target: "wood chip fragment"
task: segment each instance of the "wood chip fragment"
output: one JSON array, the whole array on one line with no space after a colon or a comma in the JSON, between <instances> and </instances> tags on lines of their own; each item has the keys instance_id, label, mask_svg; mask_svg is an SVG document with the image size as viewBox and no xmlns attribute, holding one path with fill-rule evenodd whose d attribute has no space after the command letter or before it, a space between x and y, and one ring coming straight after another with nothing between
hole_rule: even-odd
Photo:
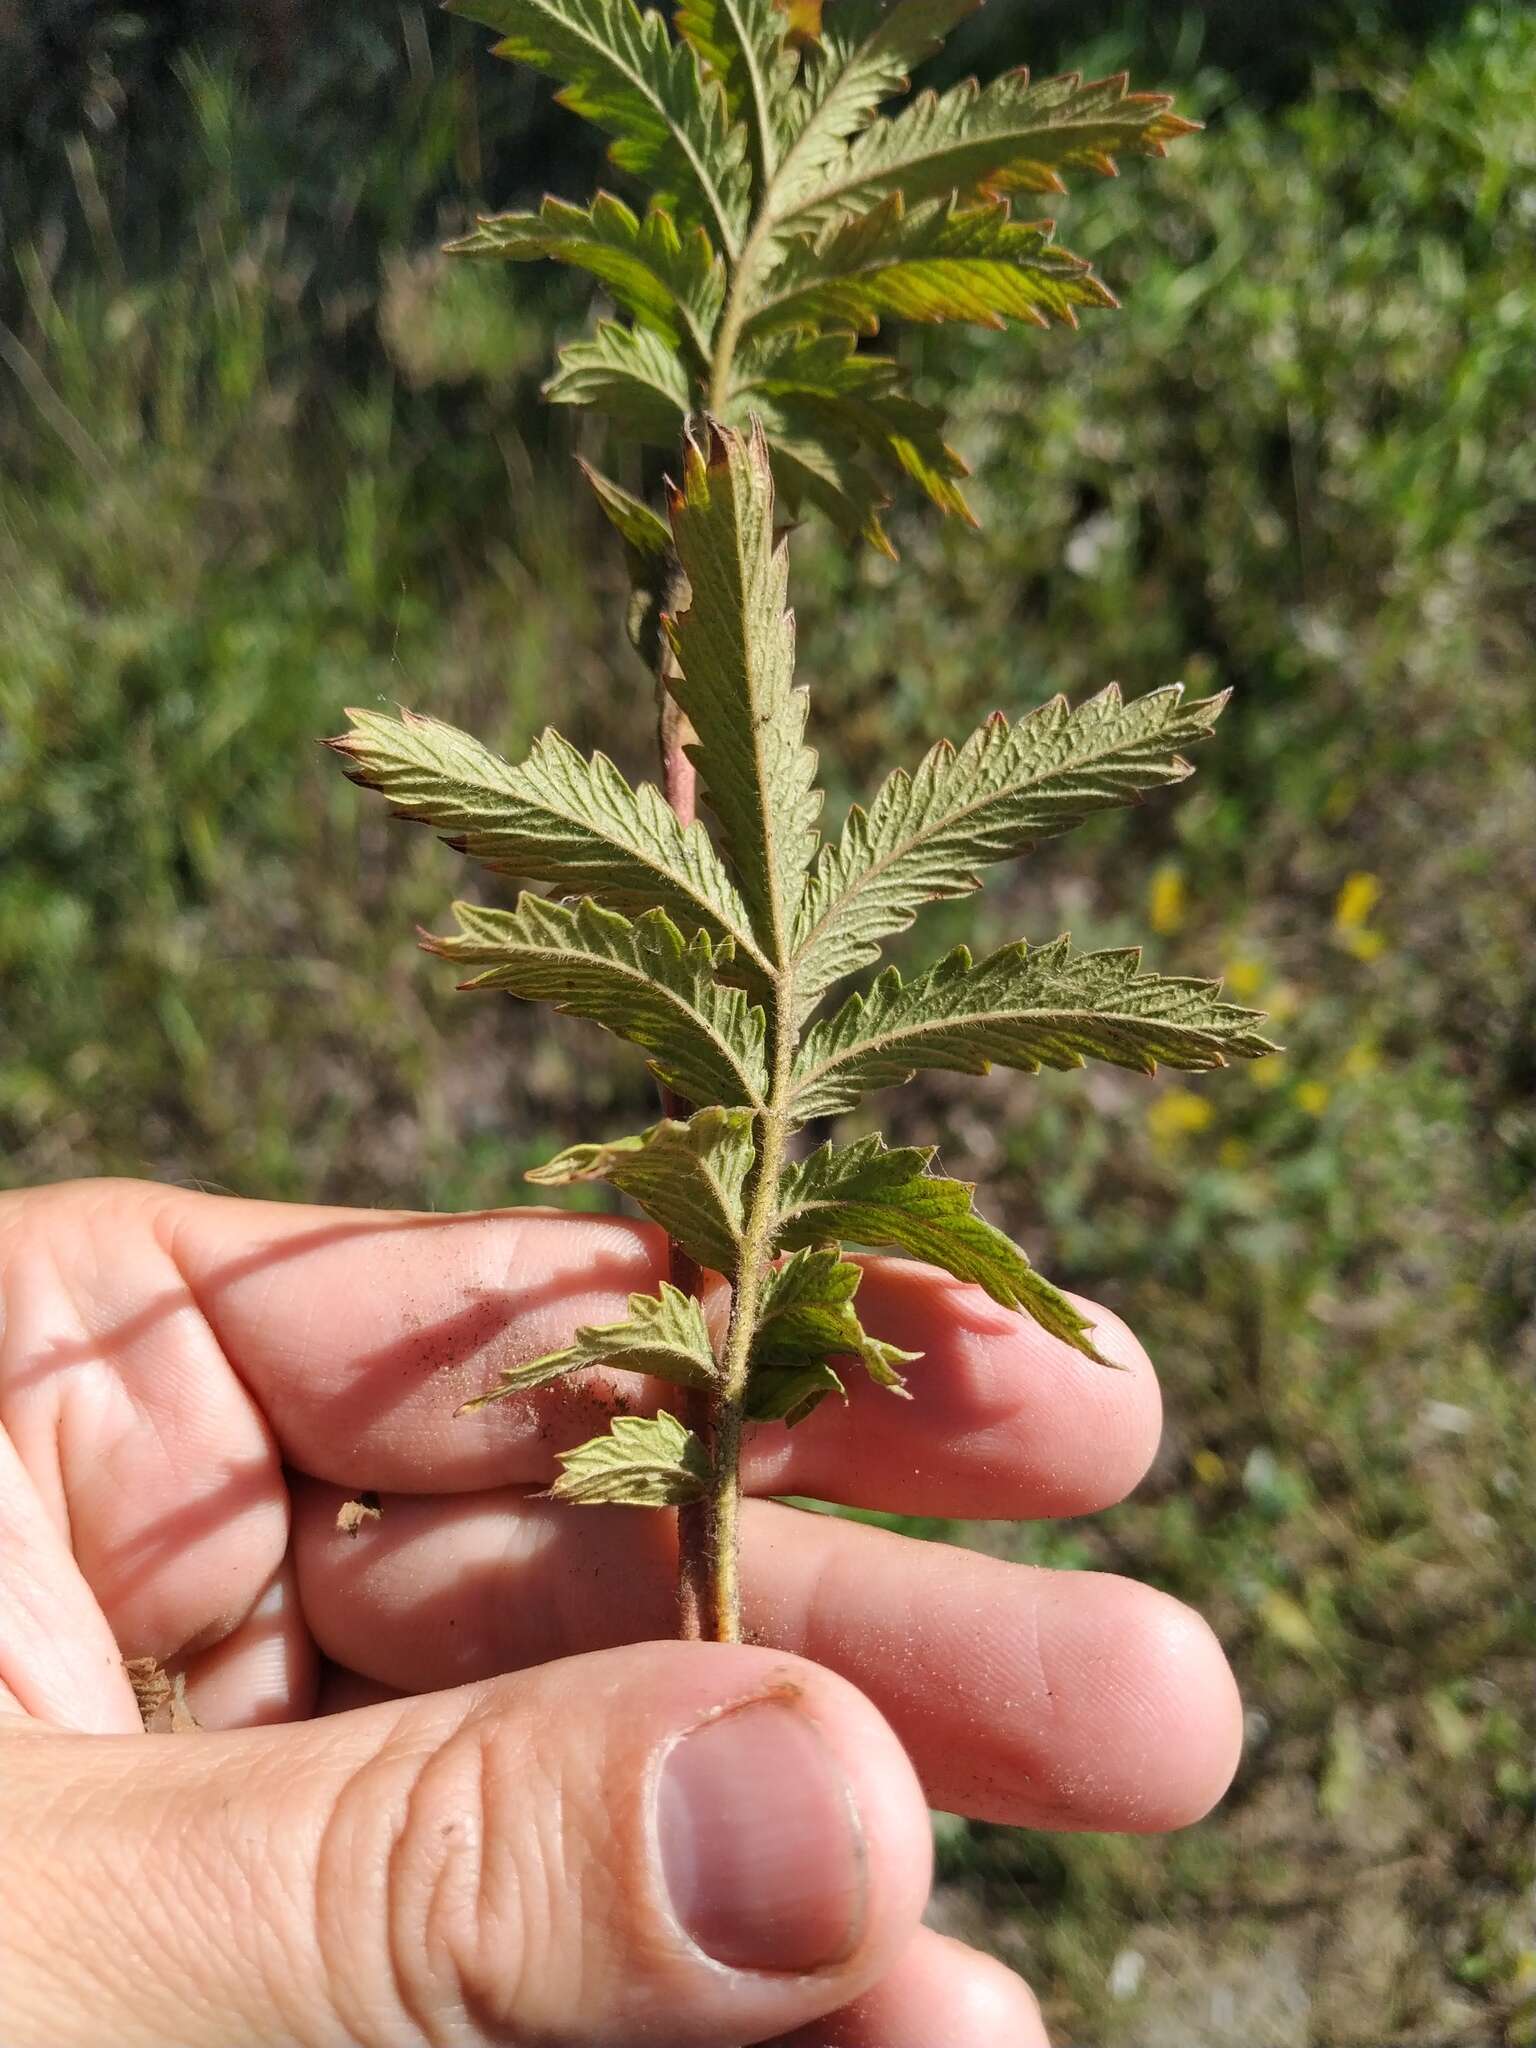
<instances>
[{"instance_id":1,"label":"wood chip fragment","mask_svg":"<svg viewBox=\"0 0 1536 2048\"><path fill-rule=\"evenodd\" d=\"M125 1660L124 1668L132 1686L146 1733L194 1734L199 1726L188 1702L185 1677L182 1673L171 1674L152 1656Z\"/></svg>"},{"instance_id":2,"label":"wood chip fragment","mask_svg":"<svg viewBox=\"0 0 1536 2048\"><path fill-rule=\"evenodd\" d=\"M357 1536L365 1524L380 1521L382 1514L379 1493L369 1490L344 1503L336 1516L336 1527L339 1532L353 1537Z\"/></svg>"}]
</instances>

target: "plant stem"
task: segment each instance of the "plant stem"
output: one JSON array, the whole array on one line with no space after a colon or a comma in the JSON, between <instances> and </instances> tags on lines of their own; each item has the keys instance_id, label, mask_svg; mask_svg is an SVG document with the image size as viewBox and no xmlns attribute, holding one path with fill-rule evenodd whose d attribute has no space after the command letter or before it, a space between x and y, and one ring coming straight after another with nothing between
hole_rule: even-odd
<instances>
[{"instance_id":1,"label":"plant stem","mask_svg":"<svg viewBox=\"0 0 1536 2048\"><path fill-rule=\"evenodd\" d=\"M688 1391L681 1418L703 1444L711 1462L712 1480L706 1499L678 1510L679 1631L682 1638L730 1642L741 1640L739 1567L740 1465L746 1402L763 1282L771 1260L781 1174L789 1124L785 1112L795 1051L793 969L782 965L772 974L771 1021L773 1050L768 1101L758 1120L756 1155L745 1193L745 1220L732 1283L732 1303L717 1389ZM664 792L669 805L685 826L696 817L697 778L685 749L691 730L670 689L675 664L666 632L660 627L655 658L659 744ZM671 1284L696 1296L702 1279L697 1265L676 1241L668 1240ZM664 610L673 613L682 598L681 575L675 571L666 588ZM686 1121L690 1106L663 1089L664 1114ZM722 375L729 376L729 353L718 358Z\"/></svg>"},{"instance_id":2,"label":"plant stem","mask_svg":"<svg viewBox=\"0 0 1536 2048\"><path fill-rule=\"evenodd\" d=\"M669 806L684 826L693 823L697 810L697 775L685 751L688 723L669 688L674 662L663 624L658 619L655 667L658 742L664 795ZM679 1571L678 1582L679 1635L683 1640L703 1639L710 1602L710 1514L707 1500L678 1510ZM715 1437L714 1405L708 1390L689 1389L682 1400L682 1421L711 1450ZM671 1284L692 1297L700 1293L702 1275L696 1263L676 1240L668 1239L668 1265ZM669 1089L661 1089L663 1115L686 1122L691 1107ZM663 609L670 612L678 602L680 577L676 573L670 578Z\"/></svg>"},{"instance_id":3,"label":"plant stem","mask_svg":"<svg viewBox=\"0 0 1536 2048\"><path fill-rule=\"evenodd\" d=\"M764 212L754 225L733 269L726 301L717 333L710 369L707 397L707 409L717 417L723 417L731 394L731 382L735 356L749 309L749 291L755 279L755 270L764 243L769 216Z\"/></svg>"},{"instance_id":4,"label":"plant stem","mask_svg":"<svg viewBox=\"0 0 1536 2048\"><path fill-rule=\"evenodd\" d=\"M706 1638L729 1643L741 1640L739 1568L740 1461L745 1404L763 1279L770 1261L787 1124L781 1108L782 1076L775 1075L774 1099L759 1119L758 1151L749 1188L747 1213L733 1291L731 1316L722 1363L724 1385L714 1403L713 1480L708 1501L708 1607L704 1618Z\"/></svg>"}]
</instances>

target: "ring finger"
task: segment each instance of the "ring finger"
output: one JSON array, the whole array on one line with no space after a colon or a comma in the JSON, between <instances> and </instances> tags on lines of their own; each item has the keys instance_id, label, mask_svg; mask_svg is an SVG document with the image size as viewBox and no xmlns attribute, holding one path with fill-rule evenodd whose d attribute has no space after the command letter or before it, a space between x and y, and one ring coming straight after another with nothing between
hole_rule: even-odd
<instances>
[{"instance_id":1,"label":"ring finger","mask_svg":"<svg viewBox=\"0 0 1536 2048\"><path fill-rule=\"evenodd\" d=\"M1223 1792L1236 1765L1242 1717L1223 1654L1203 1621L1172 1598L1114 1575L1037 1570L765 1502L746 1502L743 1519L743 1619L748 1638L794 1651L843 1673L874 1701L903 1739L934 1807L1010 1824L1154 1833L1198 1819ZM303 1482L294 1505L296 1554L303 1609L320 1648L338 1663L390 1686L420 1693L590 1650L672 1633L676 1541L668 1518L627 1510L576 1511L507 1491L439 1498L385 1496L380 1519L349 1535L335 1525L342 1491Z\"/></svg>"}]
</instances>

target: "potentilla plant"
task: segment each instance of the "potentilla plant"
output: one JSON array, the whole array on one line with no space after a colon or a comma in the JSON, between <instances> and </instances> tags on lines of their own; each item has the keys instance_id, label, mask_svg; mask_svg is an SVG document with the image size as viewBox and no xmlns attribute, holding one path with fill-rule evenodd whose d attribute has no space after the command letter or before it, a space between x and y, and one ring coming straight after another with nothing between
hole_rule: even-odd
<instances>
[{"instance_id":1,"label":"potentilla plant","mask_svg":"<svg viewBox=\"0 0 1536 2048\"><path fill-rule=\"evenodd\" d=\"M1088 1323L921 1147L889 1148L878 1135L807 1149L799 1133L922 1071L1069 1068L1095 1058L1133 1069L1208 1069L1269 1051L1254 1014L1221 1001L1218 984L1142 973L1137 951L1076 952L1067 936L974 958L962 946L908 980L893 966L836 1000L928 903L973 892L981 869L1191 772L1180 749L1209 735L1224 698L1187 703L1176 685L1126 704L1113 686L1074 710L1060 698L902 767L825 842L777 508L819 508L848 535L887 549L885 480L905 474L950 514L970 518L940 413L910 395L898 363L864 346L887 317L1043 324L1115 302L1087 265L1015 210L1077 169L1111 173L1116 155L1155 156L1188 128L1164 96L1128 93L1125 78L1032 80L1024 70L887 109L973 0L687 0L673 24L627 0L453 0L503 37L496 50L557 76L565 104L613 134L612 164L647 196L643 212L614 195L484 219L455 249L476 256L555 259L593 274L618 312L563 351L547 396L609 414L618 431L669 452L673 477L661 511L589 470L599 501L626 541L635 590L630 629L657 678L663 787L631 786L602 753L586 759L551 729L515 767L427 716L359 711L335 746L350 775L493 871L544 887L508 909L455 905L456 931L423 943L470 973L461 986L548 1002L639 1047L663 1090L661 1119L643 1133L577 1144L528 1176L544 1188L606 1180L669 1233L672 1280L555 1353L508 1369L473 1408L596 1366L642 1373L681 1391L680 1413L617 1414L605 1434L561 1455L554 1496L575 1503L679 1509L683 1632L738 1638L737 1530L744 1431L805 1424L854 1368L903 1399L917 1358L862 1327L850 1244L928 1260L1097 1359ZM729 1313L712 1327L700 1294L711 1270L729 1285Z\"/></svg>"}]
</instances>

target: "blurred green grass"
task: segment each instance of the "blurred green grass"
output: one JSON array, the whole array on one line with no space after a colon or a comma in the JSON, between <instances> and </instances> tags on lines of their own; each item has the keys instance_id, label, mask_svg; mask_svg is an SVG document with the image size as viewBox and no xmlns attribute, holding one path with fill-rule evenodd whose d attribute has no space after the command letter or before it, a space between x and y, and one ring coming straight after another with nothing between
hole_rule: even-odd
<instances>
[{"instance_id":1,"label":"blurred green grass","mask_svg":"<svg viewBox=\"0 0 1536 2048\"><path fill-rule=\"evenodd\" d=\"M1169 1390L1164 1452L1134 1502L1083 1525L938 1529L1033 1562L1131 1571L1202 1607L1236 1658L1251 1716L1244 1776L1217 1821L1166 1844L944 1826L942 1911L1030 1969L1065 2040L1299 2048L1536 2042L1536 1599L1530 1516L1536 1431L1536 568L1536 18L1484 7L1422 49L1331 44L1293 104L1264 107L1187 45L1187 93L1211 125L1200 144L1063 208L1063 239L1097 259L1128 308L1075 336L921 337L918 369L960 396L958 440L976 463L980 537L898 515L899 569L805 533L794 553L805 674L838 799L999 705L1015 713L1057 689L1235 684L1237 698L1185 791L1048 848L984 903L937 910L922 940L1073 932L1084 943L1146 939L1159 969L1225 972L1236 995L1272 1011L1286 1058L1191 1085L1100 1073L932 1086L899 1101L894 1135L933 1140L1053 1276L1114 1306L1144 1334ZM12 248L0 418L0 1184L112 1171L284 1197L452 1208L521 1200L520 1168L575 1136L628 1130L650 1107L638 1063L510 1006L455 998L409 937L471 879L449 853L365 807L314 746L349 702L430 708L514 752L546 721L646 772L647 688L622 639L623 570L571 482L568 431L535 401L552 336L586 315L575 288L444 266L424 225L465 159L458 73L393 93L384 59L377 134L346 174L378 251L377 276L326 256L356 225L293 199L256 99L217 66L187 66L178 234L153 261L133 246L80 144L64 202Z\"/></svg>"}]
</instances>

